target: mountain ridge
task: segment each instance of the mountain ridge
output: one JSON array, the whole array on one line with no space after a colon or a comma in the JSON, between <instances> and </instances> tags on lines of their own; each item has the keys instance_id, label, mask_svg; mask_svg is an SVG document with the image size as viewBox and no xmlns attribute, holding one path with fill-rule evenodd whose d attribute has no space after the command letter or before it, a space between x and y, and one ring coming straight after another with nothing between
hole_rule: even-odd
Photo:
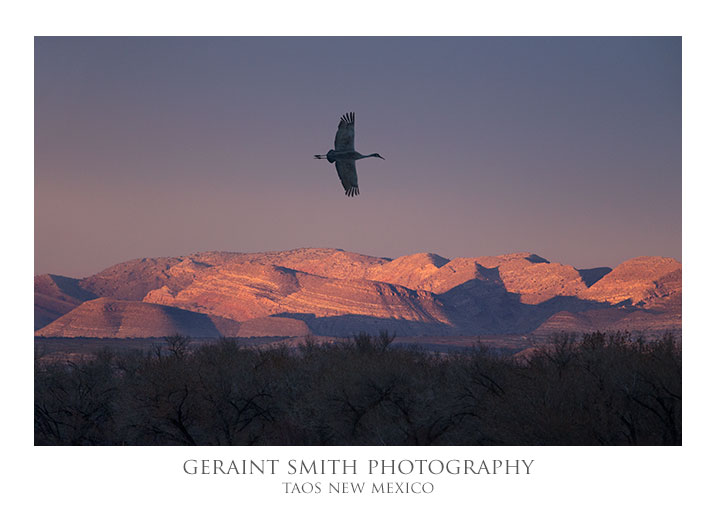
<instances>
[{"instance_id":1,"label":"mountain ridge","mask_svg":"<svg viewBox=\"0 0 718 505\"><path fill-rule=\"evenodd\" d=\"M161 314L155 306L168 307L239 323L255 319L257 331L265 336L268 331L301 332L304 328L272 323L272 318L283 317L303 322L310 333L337 336L387 329L402 335L455 335L546 332L561 327L567 331L624 327L635 331L680 330L682 264L672 258L642 256L630 259L613 269L606 267L581 269L548 260L530 252L448 259L432 253L417 253L391 259L327 248L303 248L263 253L209 251L174 257L139 258L116 264L82 279L48 275L35 276L36 331L48 336L52 322L82 307L93 299L105 297L152 306L145 313ZM91 304L75 314L101 322L103 318L86 309L100 310L101 304ZM130 305L128 314L141 313L140 306ZM598 310L599 316L587 316ZM224 333L239 334L232 329Z\"/></svg>"}]
</instances>

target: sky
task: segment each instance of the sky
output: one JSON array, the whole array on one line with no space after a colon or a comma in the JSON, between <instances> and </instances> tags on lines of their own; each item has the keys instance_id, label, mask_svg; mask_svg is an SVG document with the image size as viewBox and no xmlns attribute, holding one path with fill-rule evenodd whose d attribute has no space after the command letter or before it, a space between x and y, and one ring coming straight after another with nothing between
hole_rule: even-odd
<instances>
[{"instance_id":1,"label":"sky","mask_svg":"<svg viewBox=\"0 0 718 505\"><path fill-rule=\"evenodd\" d=\"M121 261L142 257L175 256L210 250L250 252L328 246L385 258L429 251L450 258L526 251L579 268L614 266L632 257L647 255L681 258L681 39L677 37L388 37L276 37L188 38L40 37L35 39L35 272L84 277ZM331 149L340 115L356 112L356 150L385 156L357 161L360 196L347 199L332 164L312 158Z\"/></svg>"}]
</instances>

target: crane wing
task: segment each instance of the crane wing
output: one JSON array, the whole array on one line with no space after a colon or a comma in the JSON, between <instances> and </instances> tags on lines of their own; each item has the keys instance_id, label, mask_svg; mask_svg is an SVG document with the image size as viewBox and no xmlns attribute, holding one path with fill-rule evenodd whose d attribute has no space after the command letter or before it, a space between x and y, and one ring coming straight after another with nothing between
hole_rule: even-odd
<instances>
[{"instance_id":1,"label":"crane wing","mask_svg":"<svg viewBox=\"0 0 718 505\"><path fill-rule=\"evenodd\" d=\"M355 114L351 112L343 115L341 118L335 138L335 151L354 151L355 118Z\"/></svg>"},{"instance_id":2,"label":"crane wing","mask_svg":"<svg viewBox=\"0 0 718 505\"><path fill-rule=\"evenodd\" d=\"M359 194L358 181L355 162L354 160L337 160L335 163L338 175L345 190L345 195L352 197Z\"/></svg>"}]
</instances>

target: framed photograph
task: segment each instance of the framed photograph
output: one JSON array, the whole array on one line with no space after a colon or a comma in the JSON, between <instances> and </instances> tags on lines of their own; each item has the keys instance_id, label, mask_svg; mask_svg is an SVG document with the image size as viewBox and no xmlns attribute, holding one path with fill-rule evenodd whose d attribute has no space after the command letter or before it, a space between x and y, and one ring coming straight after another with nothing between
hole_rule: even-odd
<instances>
[{"instance_id":1,"label":"framed photograph","mask_svg":"<svg viewBox=\"0 0 718 505\"><path fill-rule=\"evenodd\" d=\"M611 473L612 487L596 491L595 499L640 495L631 472L666 476L665 463L683 458L683 92L684 38L668 31L666 36L352 35L75 35L33 34L34 359L32 455L42 458L52 483L75 482L60 462L68 457L92 483L74 499L83 504L111 479L127 479L154 498L153 481L172 487L171 495L187 502L241 496L275 501L443 499L470 496L523 501L562 487L553 501L566 503L600 472ZM655 503L678 495L649 492ZM116 499L126 501L131 490L119 490Z\"/></svg>"}]
</instances>

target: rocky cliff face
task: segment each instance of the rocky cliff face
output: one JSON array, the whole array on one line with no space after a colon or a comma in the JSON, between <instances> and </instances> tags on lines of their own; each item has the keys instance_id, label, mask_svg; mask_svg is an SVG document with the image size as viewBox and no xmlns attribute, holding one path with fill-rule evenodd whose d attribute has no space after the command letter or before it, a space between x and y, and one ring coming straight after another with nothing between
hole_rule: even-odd
<instances>
[{"instance_id":1,"label":"rocky cliff face","mask_svg":"<svg viewBox=\"0 0 718 505\"><path fill-rule=\"evenodd\" d=\"M627 303L634 305L641 305L647 308L660 305L669 298L675 298L681 294L681 264L672 258L654 257L637 257L621 264L594 284L583 293L584 298L600 301L604 301L612 304Z\"/></svg>"},{"instance_id":2,"label":"rocky cliff face","mask_svg":"<svg viewBox=\"0 0 718 505\"><path fill-rule=\"evenodd\" d=\"M450 261L435 254L421 253L401 257L394 260L376 265L371 269L366 277L369 279L408 287L412 289L418 289L426 279L431 277Z\"/></svg>"},{"instance_id":3,"label":"rocky cliff face","mask_svg":"<svg viewBox=\"0 0 718 505\"><path fill-rule=\"evenodd\" d=\"M391 260L331 249L301 249L289 251L250 254L214 252L199 253L183 257L140 259L119 264L84 279L36 276L36 327L43 326L39 334L129 336L130 331L145 334L149 331L193 332L198 335L249 336L308 334L340 336L386 330L402 335L459 335L624 329L640 331L680 330L681 264L670 258L645 257L628 260L612 271L606 268L579 270L525 252L498 256L448 259L432 254L415 254ZM178 314L192 314L195 319L179 324ZM111 307L121 307L121 323L112 312Z\"/></svg>"}]
</instances>

